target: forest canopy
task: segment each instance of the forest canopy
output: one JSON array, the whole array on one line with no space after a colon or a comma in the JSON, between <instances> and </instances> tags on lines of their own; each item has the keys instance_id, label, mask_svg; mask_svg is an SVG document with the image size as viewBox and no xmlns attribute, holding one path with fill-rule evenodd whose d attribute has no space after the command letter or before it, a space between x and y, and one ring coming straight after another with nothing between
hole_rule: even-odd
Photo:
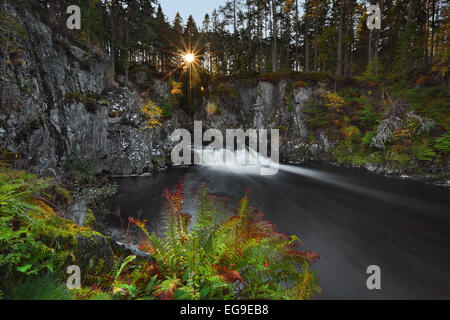
<instances>
[{"instance_id":1,"label":"forest canopy","mask_svg":"<svg viewBox=\"0 0 450 320\"><path fill-rule=\"evenodd\" d=\"M129 69L137 65L146 65L158 73L168 73L180 65L181 51L198 50L199 63L207 73L219 75L276 72L280 70L327 72L340 76L360 75L367 71L372 74L390 71L394 72L423 65L436 64L443 75L447 74L449 55L449 8L447 0L412 0L394 1L390 0L368 1L346 0L231 0L205 16L202 22L196 21L191 15L185 22L179 13L171 22L156 0L88 0L84 1L40 0L40 10L47 15L50 24L64 32L74 34L64 30L67 17L66 8L70 5L79 5L82 13L82 29L74 35L77 41L91 48L95 47L110 56L112 71L128 76ZM381 30L371 30L367 28L367 8L372 4L379 5L381 13Z\"/></svg>"}]
</instances>

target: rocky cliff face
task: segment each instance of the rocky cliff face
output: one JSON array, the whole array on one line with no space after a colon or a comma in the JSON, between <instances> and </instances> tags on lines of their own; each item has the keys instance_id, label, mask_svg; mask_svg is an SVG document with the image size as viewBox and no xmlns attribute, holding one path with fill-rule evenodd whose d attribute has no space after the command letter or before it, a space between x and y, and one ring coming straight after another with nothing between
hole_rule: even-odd
<instances>
[{"instance_id":1,"label":"rocky cliff face","mask_svg":"<svg viewBox=\"0 0 450 320\"><path fill-rule=\"evenodd\" d=\"M306 125L306 116L303 111L310 99L318 98L320 88L294 88L290 97L290 104L286 102L289 89L287 91L288 81L282 80L276 83L260 81L254 86L247 86L241 83L234 83L233 86L236 90L236 96L232 102L220 100L220 104L225 106L220 113L212 115L205 112L200 112L196 115L197 119L202 119L207 128L217 128L223 131L230 128L255 129L280 129L280 154L282 162L298 162L306 160L328 160L331 145L323 132L319 132L317 138L312 141L307 137L311 134Z\"/></svg>"},{"instance_id":2,"label":"rocky cliff face","mask_svg":"<svg viewBox=\"0 0 450 320\"><path fill-rule=\"evenodd\" d=\"M105 173L119 176L152 172L170 164L170 154L173 144L168 137L176 127L192 128L192 122L183 114L176 112L171 120L164 123L164 128L141 130L144 126L141 116L139 94L125 87L113 87L109 85L108 66L104 59L94 52L87 52L76 46L42 22L36 12L18 7L11 1L6 1L1 5L18 23L21 30L17 45L18 49L13 62L5 65L4 71L0 71L0 78L4 89L1 96L0 131L0 145L23 156L19 161L40 175L58 175L67 158L73 155L90 160L97 173ZM237 92L233 99L222 99L222 112L211 116L202 111L196 115L196 119L202 119L206 127L223 129L234 128L281 129L281 161L300 161L308 159L325 159L328 154L329 143L322 133L314 143L308 141L308 131L305 124L305 116L303 112L308 100L315 95L315 90L310 88L294 89L290 105L286 104L288 82L284 81L273 83L261 81L252 86L234 83L231 89ZM168 94L168 87L162 84L155 91L160 97ZM2 61L10 60L9 56L3 56Z\"/></svg>"},{"instance_id":3,"label":"rocky cliff face","mask_svg":"<svg viewBox=\"0 0 450 320\"><path fill-rule=\"evenodd\" d=\"M138 94L126 88L110 90L108 86L108 74L105 62L93 53L85 51L73 45L66 39L43 23L33 11L22 8L10 1L5 1L0 5L17 23L17 39L15 45L18 49L13 53L2 50L0 76L2 89L0 111L0 146L23 155L19 162L31 167L33 171L41 175L57 175L67 158L74 154L81 158L89 159L98 173L105 172L114 175L140 174L166 166L166 155L169 149L166 144L168 133L172 125L168 123L164 129L150 130L142 130Z\"/></svg>"},{"instance_id":4,"label":"rocky cliff face","mask_svg":"<svg viewBox=\"0 0 450 320\"><path fill-rule=\"evenodd\" d=\"M287 97L286 88L287 82L283 80L275 84L264 82L258 82L259 94L256 101L254 123L257 128L264 128L279 129L281 132L281 141L280 150L281 160L287 162L295 162L314 159L317 160L323 160L327 159L330 146L326 137L323 133L319 132L317 141L311 143L308 139L309 131L306 125L306 117L303 111L307 106L308 101L316 97L317 93L315 88L294 88L290 100L290 104L286 103Z\"/></svg>"},{"instance_id":5,"label":"rocky cliff face","mask_svg":"<svg viewBox=\"0 0 450 320\"><path fill-rule=\"evenodd\" d=\"M82 50L42 22L37 13L14 2L5 0L0 5L14 23L8 48L0 50L0 149L6 148L20 155L18 163L37 174L58 176L68 158L73 155L90 161L98 173L120 176L153 172L170 165L170 153L174 144L169 137L175 128L193 129L192 120L178 108L171 119L164 122L162 128L143 130L145 126L140 110L142 103L137 92L112 82L108 73L108 64L100 52ZM219 96L211 97L211 101L204 101L204 106L215 101L219 106L220 112L207 113L203 107L195 114L195 120L203 120L204 128L233 129L280 129L280 157L282 162L299 162L307 160L318 160L333 162L335 145L328 139L326 129L309 130L306 124L308 117L304 110L312 100L319 103L327 89L319 84L305 86L294 86L292 82L281 79L276 81L259 81L255 84L249 84L242 80L237 80L233 83L220 83L219 89L210 85L207 91L211 93L223 90ZM400 122L395 113L382 122L375 138L383 142ZM365 165L369 170L384 173L401 174L404 170L388 167ZM161 82L155 86L155 95L166 98L170 95L169 86ZM440 172L447 164L439 166L433 171ZM134 83L139 84L139 76L135 75Z\"/></svg>"}]
</instances>

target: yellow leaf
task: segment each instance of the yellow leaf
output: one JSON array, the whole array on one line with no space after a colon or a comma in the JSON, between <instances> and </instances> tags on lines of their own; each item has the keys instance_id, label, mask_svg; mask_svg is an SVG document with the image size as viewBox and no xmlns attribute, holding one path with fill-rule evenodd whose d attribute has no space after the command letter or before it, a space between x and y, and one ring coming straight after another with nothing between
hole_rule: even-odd
<instances>
[{"instance_id":1,"label":"yellow leaf","mask_svg":"<svg viewBox=\"0 0 450 320\"><path fill-rule=\"evenodd\" d=\"M146 122L147 128L151 128L155 129L159 126L160 127L162 127L160 120L163 114L163 112L153 101L149 100L148 100L147 104L146 104L141 107L141 111L146 119Z\"/></svg>"}]
</instances>

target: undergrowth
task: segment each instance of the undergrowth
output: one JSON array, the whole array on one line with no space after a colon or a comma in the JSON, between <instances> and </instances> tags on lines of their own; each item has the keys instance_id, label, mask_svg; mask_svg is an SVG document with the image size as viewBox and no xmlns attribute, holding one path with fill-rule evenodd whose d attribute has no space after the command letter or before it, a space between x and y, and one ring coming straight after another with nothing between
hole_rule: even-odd
<instances>
[{"instance_id":1,"label":"undergrowth","mask_svg":"<svg viewBox=\"0 0 450 320\"><path fill-rule=\"evenodd\" d=\"M331 157L340 164L349 164L359 166L373 165L394 168L411 173L419 168L445 168L448 164L448 158L450 147L448 90L437 86L426 86L420 81L411 85L410 81L399 75L399 79L392 83L365 77L355 78L353 87L344 86L333 92L316 90L315 94L307 101L306 107L302 109L307 127L316 138L323 133L332 144ZM397 124L388 129L380 130L389 118L396 120ZM385 136L380 144L375 142L379 131Z\"/></svg>"},{"instance_id":2,"label":"undergrowth","mask_svg":"<svg viewBox=\"0 0 450 320\"><path fill-rule=\"evenodd\" d=\"M297 237L277 232L274 224L263 220L263 214L250 206L250 197L248 193L239 203L237 210L231 211L227 209L228 200L208 193L207 186L203 186L199 192L197 200L198 205L195 222L191 216L182 212L184 199L183 186L181 180L174 191L165 190L164 195L167 209L165 238L159 238L154 234L150 235L145 227L146 221L130 220L142 230L145 238L140 247L153 255L160 271L153 285L154 296L160 299L313 299L320 291L316 273L309 270L309 264L316 261L320 258L315 252L296 250L300 242Z\"/></svg>"},{"instance_id":3,"label":"undergrowth","mask_svg":"<svg viewBox=\"0 0 450 320\"><path fill-rule=\"evenodd\" d=\"M316 272L310 271L310 264L318 260L319 256L315 252L299 250L300 241L297 237L277 232L274 224L263 220L263 214L250 206L250 198L248 192L239 203L237 210L227 210L228 200L208 193L207 186L202 186L198 194L195 218L183 212L184 195L181 181L173 192L167 190L163 193L166 204L166 228L163 238L147 232L146 221L129 218L129 224L140 230L143 239L139 244L139 250L149 253L148 257L128 256L126 252L114 248L114 266L109 270L103 270L102 266L85 266L81 289L69 291L66 286L66 267L77 263L77 245L79 237L87 238L101 236L89 227L81 227L58 216L56 201L70 201L70 192L55 184L54 180L39 178L32 174L10 168L9 164L1 164L0 169L0 299L67 300L73 299L86 300L225 299L314 299L320 292Z\"/></svg>"},{"instance_id":4,"label":"undergrowth","mask_svg":"<svg viewBox=\"0 0 450 320\"><path fill-rule=\"evenodd\" d=\"M42 179L26 172L14 170L5 165L0 165L0 286L4 292L5 297L9 299L21 299L32 298L27 287L42 286L41 278L49 274L55 277L60 276L64 266L70 264L75 258L74 253L78 236L84 236L88 237L96 233L88 228L79 227L72 222L61 218L54 211L57 207L56 203L64 200L59 197L61 193L68 197L68 192L61 187L56 185L54 181L48 178Z\"/></svg>"}]
</instances>

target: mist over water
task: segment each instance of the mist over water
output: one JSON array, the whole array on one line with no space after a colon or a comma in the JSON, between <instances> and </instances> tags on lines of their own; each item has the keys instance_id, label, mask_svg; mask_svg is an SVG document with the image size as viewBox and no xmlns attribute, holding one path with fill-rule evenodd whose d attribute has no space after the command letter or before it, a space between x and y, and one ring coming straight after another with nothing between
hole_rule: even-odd
<instances>
[{"instance_id":1,"label":"mist over water","mask_svg":"<svg viewBox=\"0 0 450 320\"><path fill-rule=\"evenodd\" d=\"M201 184L207 183L211 192L231 198L230 206L234 208L249 187L252 205L265 213L265 219L276 222L279 231L297 235L303 242L305 248L320 253L321 261L312 266L318 271L324 299L417 299L450 298L450 199L448 190L403 179L382 177L357 170L324 166L320 164L296 165L279 164L279 173L273 176L263 176L259 174L261 164L241 165L224 160L227 151L212 152L207 150L203 152L204 165L173 168L152 177L116 179L121 191L111 202L112 209L120 206L123 216L136 216L138 212L148 221L152 230L159 232L163 224L162 190L166 187L173 187L181 177L185 183L185 212L194 213L196 205L194 196ZM366 286L367 277L366 270L369 265L377 265L381 267L382 289L378 291L369 291ZM257 153L246 151L245 158L258 157ZM112 218L111 224L117 226L118 222Z\"/></svg>"}]
</instances>

